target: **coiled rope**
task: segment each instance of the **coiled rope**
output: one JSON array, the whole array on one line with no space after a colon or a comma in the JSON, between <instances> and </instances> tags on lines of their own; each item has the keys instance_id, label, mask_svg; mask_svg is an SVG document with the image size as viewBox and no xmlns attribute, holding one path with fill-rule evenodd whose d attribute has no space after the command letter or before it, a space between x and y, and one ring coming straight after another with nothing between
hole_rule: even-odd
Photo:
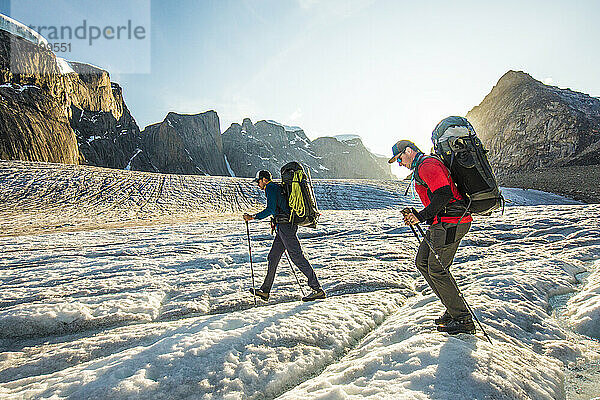
<instances>
[{"instance_id":1,"label":"coiled rope","mask_svg":"<svg viewBox=\"0 0 600 400\"><path fill-rule=\"evenodd\" d=\"M306 211L300 183L303 178L303 171L298 170L294 172L292 183L291 192L289 199L289 205L292 212L290 216L290 222L292 221L292 217L294 213L299 217L304 217Z\"/></svg>"}]
</instances>

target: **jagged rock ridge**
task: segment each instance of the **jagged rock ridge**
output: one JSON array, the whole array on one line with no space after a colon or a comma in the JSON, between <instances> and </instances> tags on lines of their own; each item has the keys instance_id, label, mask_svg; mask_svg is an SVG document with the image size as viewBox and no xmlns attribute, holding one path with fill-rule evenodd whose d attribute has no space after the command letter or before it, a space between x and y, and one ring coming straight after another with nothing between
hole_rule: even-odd
<instances>
[{"instance_id":1,"label":"jagged rock ridge","mask_svg":"<svg viewBox=\"0 0 600 400\"><path fill-rule=\"evenodd\" d=\"M76 138L69 124L67 113L69 107L68 84L70 79L60 73L54 54L35 44L19 36L0 29L0 158L33 161L45 161L70 164L78 164L79 156Z\"/></svg>"},{"instance_id":2,"label":"jagged rock ridge","mask_svg":"<svg viewBox=\"0 0 600 400\"><path fill-rule=\"evenodd\" d=\"M111 82L108 72L88 64L73 62L67 62L74 71L74 85L72 90L76 95L70 109L70 123L77 137L80 153L85 164L120 169L131 169L132 160L135 160L136 169L147 171L158 171L152 164L145 153L141 151L141 137L140 130L135 120L131 115L123 99L122 89L117 83Z\"/></svg>"},{"instance_id":3,"label":"jagged rock ridge","mask_svg":"<svg viewBox=\"0 0 600 400\"><path fill-rule=\"evenodd\" d=\"M362 141L359 137L348 135L344 135L339 137L321 137L312 141L312 145L322 160L327 160L322 164L326 165L327 169L324 177L340 177L352 179L357 178L380 179L392 179L391 170L386 158L377 156L373 154L363 145Z\"/></svg>"}]
</instances>

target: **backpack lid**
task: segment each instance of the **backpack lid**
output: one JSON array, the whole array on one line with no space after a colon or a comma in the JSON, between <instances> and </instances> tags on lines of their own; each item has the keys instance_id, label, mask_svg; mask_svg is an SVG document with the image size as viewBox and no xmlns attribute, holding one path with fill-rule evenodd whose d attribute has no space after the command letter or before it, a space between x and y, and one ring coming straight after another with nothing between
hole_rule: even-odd
<instances>
[{"instance_id":1,"label":"backpack lid","mask_svg":"<svg viewBox=\"0 0 600 400\"><path fill-rule=\"evenodd\" d=\"M452 126L445 131L442 136L439 137L435 143L438 143L447 141L454 138L468 137L469 135L469 129L465 126Z\"/></svg>"},{"instance_id":2,"label":"backpack lid","mask_svg":"<svg viewBox=\"0 0 600 400\"><path fill-rule=\"evenodd\" d=\"M454 137L463 137L468 136L472 127L466 118L457 116L452 116L446 118L439 122L433 131L431 139L434 144L448 140Z\"/></svg>"},{"instance_id":3,"label":"backpack lid","mask_svg":"<svg viewBox=\"0 0 600 400\"><path fill-rule=\"evenodd\" d=\"M304 171L303 167L300 163L295 161L291 161L281 167L280 171L282 175L287 171Z\"/></svg>"}]
</instances>

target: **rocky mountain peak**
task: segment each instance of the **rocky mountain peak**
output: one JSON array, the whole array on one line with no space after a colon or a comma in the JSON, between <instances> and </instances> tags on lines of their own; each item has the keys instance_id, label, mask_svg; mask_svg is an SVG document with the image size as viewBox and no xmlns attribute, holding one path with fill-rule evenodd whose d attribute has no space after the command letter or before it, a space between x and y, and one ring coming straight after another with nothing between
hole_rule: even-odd
<instances>
[{"instance_id":1,"label":"rocky mountain peak","mask_svg":"<svg viewBox=\"0 0 600 400\"><path fill-rule=\"evenodd\" d=\"M497 86L507 86L525 83L530 82L538 82L532 77L527 72L510 70L504 74L498 81Z\"/></svg>"},{"instance_id":2,"label":"rocky mountain peak","mask_svg":"<svg viewBox=\"0 0 600 400\"><path fill-rule=\"evenodd\" d=\"M480 104L468 112L467 117L490 152L490 162L501 172L509 172L555 166L570 165L585 165L597 163L600 159L600 100L582 93L543 84L524 72L516 71L507 71Z\"/></svg>"},{"instance_id":3,"label":"rocky mountain peak","mask_svg":"<svg viewBox=\"0 0 600 400\"><path fill-rule=\"evenodd\" d=\"M154 167L161 172L185 174L229 175L223 155L223 145L220 130L220 123L216 111L211 110L206 112L195 114L181 114L173 112L169 112L162 122L148 126L141 133L143 150Z\"/></svg>"}]
</instances>

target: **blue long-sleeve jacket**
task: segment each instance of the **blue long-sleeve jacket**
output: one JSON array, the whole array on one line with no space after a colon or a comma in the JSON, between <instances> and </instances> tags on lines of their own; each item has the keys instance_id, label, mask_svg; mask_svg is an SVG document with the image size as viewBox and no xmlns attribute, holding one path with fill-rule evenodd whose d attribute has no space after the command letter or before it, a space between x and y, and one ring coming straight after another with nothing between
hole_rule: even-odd
<instances>
[{"instance_id":1,"label":"blue long-sleeve jacket","mask_svg":"<svg viewBox=\"0 0 600 400\"><path fill-rule=\"evenodd\" d=\"M288 201L283 194L280 185L274 182L269 182L265 188L265 192L267 203L267 205L265 209L255 215L255 219L260 220L272 215L279 215L283 214L288 215L290 214L290 210L289 206Z\"/></svg>"}]
</instances>

